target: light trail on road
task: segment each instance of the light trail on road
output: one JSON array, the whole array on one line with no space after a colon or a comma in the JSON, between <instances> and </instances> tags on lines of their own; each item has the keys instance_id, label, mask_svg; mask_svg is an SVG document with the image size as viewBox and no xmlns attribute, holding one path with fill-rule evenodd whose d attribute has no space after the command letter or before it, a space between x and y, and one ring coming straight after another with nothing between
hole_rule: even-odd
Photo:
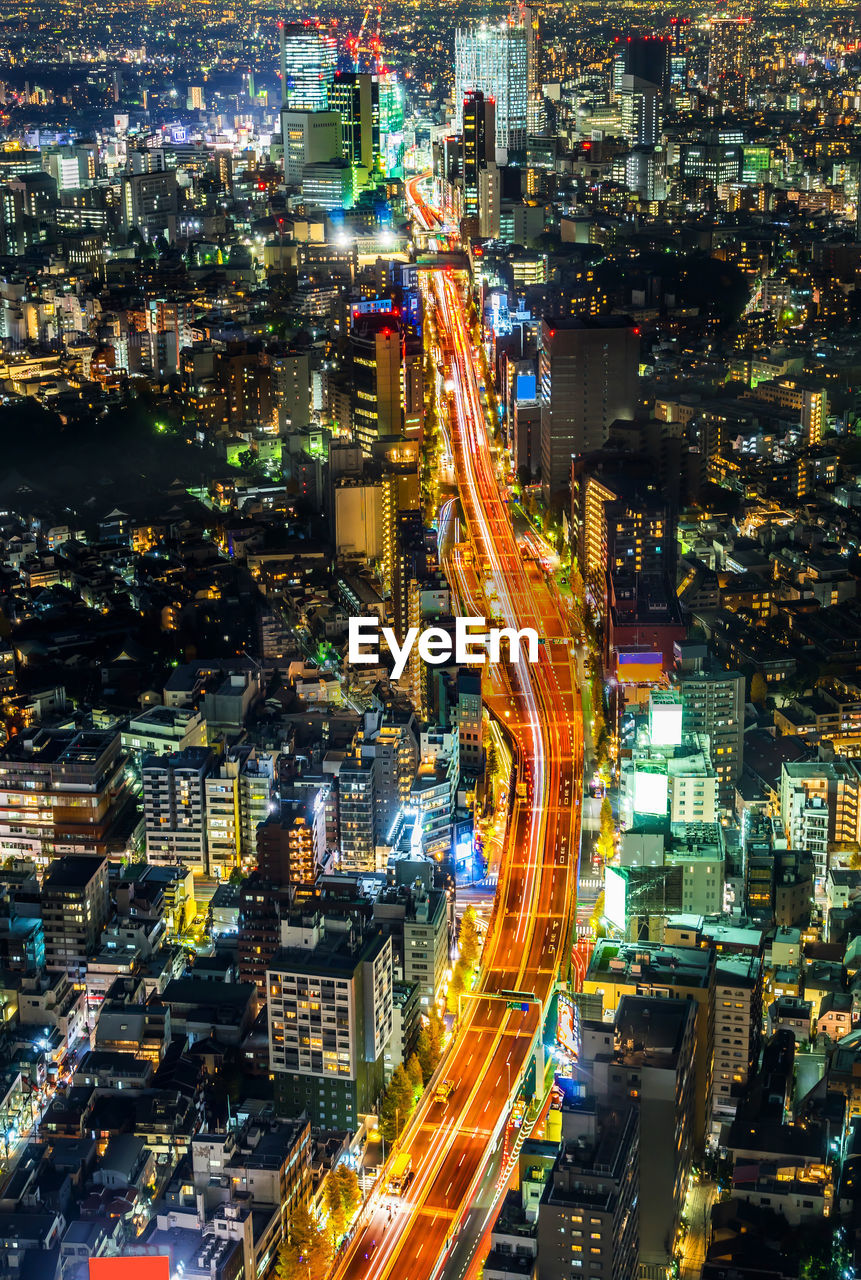
<instances>
[{"instance_id":1,"label":"light trail on road","mask_svg":"<svg viewBox=\"0 0 861 1280\"><path fill-rule=\"evenodd\" d=\"M499 1144L512 1103L542 1037L542 1021L561 969L567 973L578 873L583 747L582 719L574 655L556 596L537 565L523 561L496 474L481 399L477 368L458 280L447 272L427 271L422 273L426 306L435 308L445 385L452 385L450 434L464 527L472 548L472 569L456 551L458 582L472 608L481 605L510 628L534 627L544 639L534 666L525 657L499 667L492 692L519 753L519 778L526 783L526 794L513 797L479 987L467 1001L440 1073L455 1085L448 1103L439 1103L428 1090L402 1135L397 1149L411 1151L415 1175L390 1225L383 1191L374 1192L362 1225L332 1272L338 1280L434 1280L442 1271L461 1222L475 1196L492 1153ZM419 192L423 174L406 184L421 229L432 233L441 222ZM525 1012L491 996L506 989L533 993ZM441 526L449 533L456 515L453 504L441 511Z\"/></svg>"}]
</instances>

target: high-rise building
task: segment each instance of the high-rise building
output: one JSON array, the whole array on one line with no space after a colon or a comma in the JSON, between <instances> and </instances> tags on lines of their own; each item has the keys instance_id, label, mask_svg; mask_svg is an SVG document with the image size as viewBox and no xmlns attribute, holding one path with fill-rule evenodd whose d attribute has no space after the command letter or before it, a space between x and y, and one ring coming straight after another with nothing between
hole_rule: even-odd
<instances>
[{"instance_id":1,"label":"high-rise building","mask_svg":"<svg viewBox=\"0 0 861 1280\"><path fill-rule=\"evenodd\" d=\"M745 679L740 673L707 667L704 659L696 656L703 646L680 646L675 679L682 702L682 730L685 735L704 735L708 737L711 762L718 777L719 801L723 807L731 807L735 785L741 777L743 762Z\"/></svg>"},{"instance_id":2,"label":"high-rise building","mask_svg":"<svg viewBox=\"0 0 861 1280\"><path fill-rule=\"evenodd\" d=\"M207 871L206 781L213 764L213 754L206 748L194 747L169 755L145 757L142 768L143 800L147 855L149 861L159 863L177 863Z\"/></svg>"},{"instance_id":3,"label":"high-rise building","mask_svg":"<svg viewBox=\"0 0 861 1280\"><path fill-rule=\"evenodd\" d=\"M694 1111L696 1022L695 1005L692 1000L626 995L620 1000L612 1028L601 1022L583 1021L580 1065L591 1072L596 1099L620 1108L635 1104L639 1112L639 1275L643 1277L665 1276L673 1258L687 1192L691 1164L697 1140Z\"/></svg>"},{"instance_id":4,"label":"high-rise building","mask_svg":"<svg viewBox=\"0 0 861 1280\"><path fill-rule=\"evenodd\" d=\"M622 90L624 77L629 76L649 83L657 88L662 99L666 95L670 84L672 43L670 37L636 35L617 39L614 50L613 65L613 92L617 98Z\"/></svg>"},{"instance_id":5,"label":"high-rise building","mask_svg":"<svg viewBox=\"0 0 861 1280\"><path fill-rule=\"evenodd\" d=\"M457 699L454 716L459 738L459 756L461 776L476 777L482 772L483 760L483 706L481 676L475 669L460 667L457 673Z\"/></svg>"},{"instance_id":6,"label":"high-rise building","mask_svg":"<svg viewBox=\"0 0 861 1280\"><path fill-rule=\"evenodd\" d=\"M715 956L713 952L686 947L640 943L611 943L599 940L593 953L583 984L583 992L599 994L604 1018L617 1012L626 998L634 995L662 997L667 1003L690 1004L695 1012L693 1090L691 1096L692 1140L698 1143L704 1142L711 1114L715 984Z\"/></svg>"},{"instance_id":7,"label":"high-rise building","mask_svg":"<svg viewBox=\"0 0 861 1280\"><path fill-rule=\"evenodd\" d=\"M108 863L104 857L73 855L53 861L42 882L41 907L45 941L45 962L48 969L66 971L70 976L81 977L88 958L95 952L109 916Z\"/></svg>"},{"instance_id":8,"label":"high-rise building","mask_svg":"<svg viewBox=\"0 0 861 1280\"><path fill-rule=\"evenodd\" d=\"M385 839L401 809L409 803L410 789L419 758L418 736L414 716L383 716L381 711L366 712L358 746L361 758L373 762L376 829L381 840Z\"/></svg>"},{"instance_id":9,"label":"high-rise building","mask_svg":"<svg viewBox=\"0 0 861 1280\"><path fill-rule=\"evenodd\" d=\"M750 48L752 23L749 17L712 17L709 50L708 79L709 88L723 100L730 103L741 104L745 101L750 74Z\"/></svg>"},{"instance_id":10,"label":"high-rise building","mask_svg":"<svg viewBox=\"0 0 861 1280\"><path fill-rule=\"evenodd\" d=\"M410 804L417 814L420 827L422 852L442 864L445 871L453 872L453 839L457 789L460 774L459 757L459 738L457 730L447 731L428 727L420 735L420 763L411 787Z\"/></svg>"},{"instance_id":11,"label":"high-rise building","mask_svg":"<svg viewBox=\"0 0 861 1280\"><path fill-rule=\"evenodd\" d=\"M543 59L540 9L537 3L523 5L522 11L527 41L527 135L533 138L543 133L545 126L545 109L543 95Z\"/></svg>"},{"instance_id":12,"label":"high-rise building","mask_svg":"<svg viewBox=\"0 0 861 1280\"><path fill-rule=\"evenodd\" d=\"M176 237L176 226L178 211L178 189L176 173L172 170L155 172L131 173L122 176L122 213L124 230L129 231L135 229L148 241L159 235L173 241Z\"/></svg>"},{"instance_id":13,"label":"high-rise building","mask_svg":"<svg viewBox=\"0 0 861 1280\"><path fill-rule=\"evenodd\" d=\"M402 177L405 145L404 134L404 87L396 72L388 68L383 68L379 74L380 143L383 156L384 171L389 178Z\"/></svg>"},{"instance_id":14,"label":"high-rise building","mask_svg":"<svg viewBox=\"0 0 861 1280\"><path fill-rule=\"evenodd\" d=\"M0 839L5 856L25 857L45 866L51 858L66 854L96 854L121 859L132 830L133 799L127 774L128 755L121 749L121 734L114 732L41 729L32 734L13 736L0 753Z\"/></svg>"},{"instance_id":15,"label":"high-rise building","mask_svg":"<svg viewBox=\"0 0 861 1280\"><path fill-rule=\"evenodd\" d=\"M322 111L328 107L329 90L334 78L337 62L337 39L315 19L292 23L279 23L281 48L282 105L289 108Z\"/></svg>"},{"instance_id":16,"label":"high-rise building","mask_svg":"<svg viewBox=\"0 0 861 1280\"><path fill-rule=\"evenodd\" d=\"M258 868L264 879L274 884L310 887L314 883L325 849L325 825L322 803L315 797L302 801L282 801L278 812L270 814L259 827L257 834Z\"/></svg>"},{"instance_id":17,"label":"high-rise building","mask_svg":"<svg viewBox=\"0 0 861 1280\"><path fill-rule=\"evenodd\" d=\"M463 211L465 220L477 220L479 215L479 197L480 175L490 162L495 165L495 105L492 98L486 98L481 90L470 90L465 96L462 106L462 144L461 171L463 186Z\"/></svg>"},{"instance_id":18,"label":"high-rise building","mask_svg":"<svg viewBox=\"0 0 861 1280\"><path fill-rule=\"evenodd\" d=\"M268 753L258 754L252 747L233 747L205 779L205 815L207 842L207 863L209 874L224 879L240 864L252 865L257 855L257 828L269 815L275 789L274 760Z\"/></svg>"},{"instance_id":19,"label":"high-rise building","mask_svg":"<svg viewBox=\"0 0 861 1280\"><path fill-rule=\"evenodd\" d=\"M375 773L373 761L353 756L343 761L338 772L340 868L345 871L371 871L376 869L376 851L377 837L376 822Z\"/></svg>"},{"instance_id":20,"label":"high-rise building","mask_svg":"<svg viewBox=\"0 0 861 1280\"><path fill-rule=\"evenodd\" d=\"M354 437L361 445L364 452L370 453L373 442L381 437L401 435L402 426L402 395L401 336L398 318L391 313L355 316L351 333L353 419Z\"/></svg>"},{"instance_id":21,"label":"high-rise building","mask_svg":"<svg viewBox=\"0 0 861 1280\"><path fill-rule=\"evenodd\" d=\"M670 86L672 90L677 91L684 90L687 84L688 63L691 27L690 18L674 16L669 20L669 33L668 37L671 46L670 61Z\"/></svg>"},{"instance_id":22,"label":"high-rise building","mask_svg":"<svg viewBox=\"0 0 861 1280\"><path fill-rule=\"evenodd\" d=\"M780 817L790 848L808 852L813 856L817 882L820 887L824 884L830 865L830 847L834 844L852 844L861 840L861 766L855 758L839 758L833 761L784 761L781 766L780 787Z\"/></svg>"},{"instance_id":23,"label":"high-rise building","mask_svg":"<svg viewBox=\"0 0 861 1280\"><path fill-rule=\"evenodd\" d=\"M539 379L541 410L541 475L545 498L555 502L565 498L569 490L573 456L600 448L615 418L635 418L638 404L639 330L626 318L602 320L580 317L545 317L539 330Z\"/></svg>"},{"instance_id":24,"label":"high-rise building","mask_svg":"<svg viewBox=\"0 0 861 1280\"><path fill-rule=\"evenodd\" d=\"M302 183L306 167L329 163L341 158L341 121L337 111L326 109L313 110L288 106L282 109L280 118L283 147L283 166L285 183L295 187Z\"/></svg>"},{"instance_id":25,"label":"high-rise building","mask_svg":"<svg viewBox=\"0 0 861 1280\"><path fill-rule=\"evenodd\" d=\"M365 454L372 455L375 442L384 438L418 434L423 414L423 383L421 367L422 348L420 339L410 335L400 313L389 306L386 310L354 310L350 339L352 368L351 389L351 413L354 438Z\"/></svg>"},{"instance_id":26,"label":"high-rise building","mask_svg":"<svg viewBox=\"0 0 861 1280\"><path fill-rule=\"evenodd\" d=\"M270 365L279 432L282 435L294 434L310 427L312 420L312 386L309 354L301 351L290 351L285 354L271 355Z\"/></svg>"},{"instance_id":27,"label":"high-rise building","mask_svg":"<svg viewBox=\"0 0 861 1280\"><path fill-rule=\"evenodd\" d=\"M449 903L446 891L429 888L421 879L410 885L399 883L384 889L374 901L373 922L388 933L392 940L395 979L418 987L420 1003L425 1008L433 1006L444 991L447 972L450 966Z\"/></svg>"},{"instance_id":28,"label":"high-rise building","mask_svg":"<svg viewBox=\"0 0 861 1280\"><path fill-rule=\"evenodd\" d=\"M286 920L282 926L282 947L267 970L270 1068L274 1075L276 1108L280 1114L290 1116L307 1115L315 1127L356 1130L361 1116L374 1108L384 1085L384 1052L393 1029L392 940L376 928L359 935L355 926L327 932L319 912L309 916Z\"/></svg>"},{"instance_id":29,"label":"high-rise building","mask_svg":"<svg viewBox=\"0 0 861 1280\"><path fill-rule=\"evenodd\" d=\"M639 1115L635 1104L615 1107L599 1104L589 1097L566 1100L562 1110L563 1143L538 1206L538 1280L557 1280L561 1276L580 1275L596 1280L635 1280L638 1275L639 1218L638 1207L639 1169Z\"/></svg>"},{"instance_id":30,"label":"high-rise building","mask_svg":"<svg viewBox=\"0 0 861 1280\"><path fill-rule=\"evenodd\" d=\"M357 187L366 185L372 173L380 169L381 157L380 85L377 78L368 73L352 72L336 72L329 94L329 105L339 113L341 124L342 154L353 170Z\"/></svg>"},{"instance_id":31,"label":"high-rise building","mask_svg":"<svg viewBox=\"0 0 861 1280\"><path fill-rule=\"evenodd\" d=\"M207 872L219 878L228 878L239 862L239 814L238 783L239 761L235 759L227 759L214 767L212 772L204 780L204 805L207 852Z\"/></svg>"},{"instance_id":32,"label":"high-rise building","mask_svg":"<svg viewBox=\"0 0 861 1280\"><path fill-rule=\"evenodd\" d=\"M507 152L525 150L527 136L528 70L528 34L521 15L514 14L498 25L484 23L472 29L458 28L455 37L455 105L457 130L462 130L464 101L470 91L481 91L485 98L495 100L496 147Z\"/></svg>"},{"instance_id":33,"label":"high-rise building","mask_svg":"<svg viewBox=\"0 0 861 1280\"><path fill-rule=\"evenodd\" d=\"M659 87L644 79L626 73L621 79L619 94L621 109L622 131L629 144L635 147L653 147L657 145L661 134L662 122Z\"/></svg>"},{"instance_id":34,"label":"high-rise building","mask_svg":"<svg viewBox=\"0 0 861 1280\"><path fill-rule=\"evenodd\" d=\"M761 956L733 955L718 955L716 963L715 1014L715 1036L713 1082L712 1125L715 1135L719 1137L720 1125L734 1120L739 1102L757 1065L762 1031L763 963Z\"/></svg>"}]
</instances>

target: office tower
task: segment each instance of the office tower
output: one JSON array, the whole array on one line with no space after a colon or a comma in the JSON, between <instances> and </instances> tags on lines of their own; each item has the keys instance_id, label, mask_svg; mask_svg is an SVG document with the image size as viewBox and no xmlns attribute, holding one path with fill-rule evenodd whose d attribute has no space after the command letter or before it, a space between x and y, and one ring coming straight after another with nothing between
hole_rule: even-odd
<instances>
[{"instance_id":1,"label":"office tower","mask_svg":"<svg viewBox=\"0 0 861 1280\"><path fill-rule=\"evenodd\" d=\"M353 170L357 187L366 185L372 172L380 171L381 162L380 84L377 78L368 73L350 72L336 72L329 94L329 105L339 113L341 124L342 154Z\"/></svg>"},{"instance_id":2,"label":"office tower","mask_svg":"<svg viewBox=\"0 0 861 1280\"><path fill-rule=\"evenodd\" d=\"M542 484L547 501L564 501L569 491L572 457L601 447L615 418L635 418L638 404L639 330L626 318L599 320L583 317L544 318L539 333L539 378L541 409L541 456Z\"/></svg>"},{"instance_id":3,"label":"office tower","mask_svg":"<svg viewBox=\"0 0 861 1280\"><path fill-rule=\"evenodd\" d=\"M623 134L631 146L642 147L655 147L660 139L662 124L660 101L660 88L649 81L627 74L622 76L619 91Z\"/></svg>"},{"instance_id":4,"label":"office tower","mask_svg":"<svg viewBox=\"0 0 861 1280\"><path fill-rule=\"evenodd\" d=\"M523 21L526 30L527 48L527 133L530 138L541 135L544 130L546 121L543 94L543 66L540 9L538 3L524 5L522 9Z\"/></svg>"},{"instance_id":5,"label":"office tower","mask_svg":"<svg viewBox=\"0 0 861 1280\"><path fill-rule=\"evenodd\" d=\"M81 977L88 957L95 952L109 916L108 863L104 857L73 855L52 862L43 880L41 894L41 910L45 942L45 964L48 969L66 971L70 976Z\"/></svg>"},{"instance_id":6,"label":"office tower","mask_svg":"<svg viewBox=\"0 0 861 1280\"><path fill-rule=\"evenodd\" d=\"M538 1255L537 1280L557 1280L561 1276L582 1275L590 1280L637 1280L639 1259L639 1113L635 1105L611 1107L589 1097L566 1100L562 1110L562 1145L539 1203L537 1233Z\"/></svg>"},{"instance_id":7,"label":"office tower","mask_svg":"<svg viewBox=\"0 0 861 1280\"><path fill-rule=\"evenodd\" d=\"M675 16L670 19L668 38L671 46L670 59L670 88L675 91L680 91L686 89L691 27L690 19Z\"/></svg>"},{"instance_id":8,"label":"office tower","mask_svg":"<svg viewBox=\"0 0 861 1280\"><path fill-rule=\"evenodd\" d=\"M690 1000L627 995L620 1000L612 1029L603 1023L584 1022L581 1064L591 1070L596 1098L615 1107L628 1107L634 1099L639 1111L639 1275L662 1276L671 1264L687 1192L690 1169L697 1138L694 1125L693 1102L694 1093L695 1005Z\"/></svg>"},{"instance_id":9,"label":"office tower","mask_svg":"<svg viewBox=\"0 0 861 1280\"><path fill-rule=\"evenodd\" d=\"M744 1094L750 1077L757 1065L761 1038L763 989L763 963L761 955L718 955L716 962L712 1130L719 1137L721 1124L734 1120L739 1101Z\"/></svg>"},{"instance_id":10,"label":"office tower","mask_svg":"<svg viewBox=\"0 0 861 1280\"><path fill-rule=\"evenodd\" d=\"M502 174L495 162L489 162L479 173L478 230L479 239L499 239L501 231Z\"/></svg>"},{"instance_id":11,"label":"office tower","mask_svg":"<svg viewBox=\"0 0 861 1280\"><path fill-rule=\"evenodd\" d=\"M161 235L171 242L176 239L176 221L178 213L178 192L177 177L174 171L132 173L124 175L122 181L122 207L123 227L126 232L136 228L147 241Z\"/></svg>"},{"instance_id":12,"label":"office tower","mask_svg":"<svg viewBox=\"0 0 861 1280\"><path fill-rule=\"evenodd\" d=\"M612 72L614 96L618 97L622 90L624 77L628 76L651 84L658 89L660 98L664 98L669 88L671 51L672 47L670 38L663 36L643 36L637 35L623 39L617 38L614 51Z\"/></svg>"},{"instance_id":13,"label":"office tower","mask_svg":"<svg viewBox=\"0 0 861 1280\"><path fill-rule=\"evenodd\" d=\"M373 1110L384 1085L384 1051L393 1027L392 940L376 928L361 935L353 922L343 929L327 931L319 913L284 921L282 928L282 947L267 970L270 1069L273 1073L276 1110L284 1116L306 1115L315 1127L356 1130L363 1115Z\"/></svg>"},{"instance_id":14,"label":"office tower","mask_svg":"<svg viewBox=\"0 0 861 1280\"><path fill-rule=\"evenodd\" d=\"M34 733L14 735L0 751L0 841L6 856L26 857L43 866L53 857L65 854L98 854L120 859L125 853L133 798L127 773L128 756L121 749L121 735L116 732L40 729Z\"/></svg>"},{"instance_id":15,"label":"office tower","mask_svg":"<svg viewBox=\"0 0 861 1280\"><path fill-rule=\"evenodd\" d=\"M206 782L213 763L212 753L205 748L196 747L168 755L145 757L142 767L143 801L147 855L148 861L160 863L180 862L188 867L195 867L202 872L207 870Z\"/></svg>"},{"instance_id":16,"label":"office tower","mask_svg":"<svg viewBox=\"0 0 861 1280\"><path fill-rule=\"evenodd\" d=\"M322 111L328 107L329 90L334 78L337 61L337 42L335 36L326 31L316 19L292 23L279 23L281 48L282 106L299 110Z\"/></svg>"},{"instance_id":17,"label":"office tower","mask_svg":"<svg viewBox=\"0 0 861 1280\"><path fill-rule=\"evenodd\" d=\"M732 806L735 786L741 776L743 763L745 680L741 673L706 667L705 647L684 645L679 648L674 680L682 701L682 730L685 735L707 735L712 765L718 777L720 803L725 809Z\"/></svg>"},{"instance_id":18,"label":"office tower","mask_svg":"<svg viewBox=\"0 0 861 1280\"><path fill-rule=\"evenodd\" d=\"M457 131L462 129L464 102L469 91L481 91L486 99L494 99L496 106L496 147L508 152L525 149L527 133L528 71L528 48L527 29L520 20L513 17L498 25L482 24L471 29L457 28L455 40L455 106Z\"/></svg>"},{"instance_id":19,"label":"office tower","mask_svg":"<svg viewBox=\"0 0 861 1280\"><path fill-rule=\"evenodd\" d=\"M495 164L495 106L492 98L486 98L481 90L473 90L466 93L462 106L461 172L463 185L463 210L465 219L477 220L479 215L479 189L480 175L490 162Z\"/></svg>"},{"instance_id":20,"label":"office tower","mask_svg":"<svg viewBox=\"0 0 861 1280\"><path fill-rule=\"evenodd\" d=\"M189 85L187 95L187 110L204 110L205 106L204 91L202 87Z\"/></svg>"},{"instance_id":21,"label":"office tower","mask_svg":"<svg viewBox=\"0 0 861 1280\"><path fill-rule=\"evenodd\" d=\"M709 88L724 101L736 104L744 104L750 73L750 61L751 19L744 17L713 17L711 21L711 31L709 51L708 80Z\"/></svg>"},{"instance_id":22,"label":"office tower","mask_svg":"<svg viewBox=\"0 0 861 1280\"><path fill-rule=\"evenodd\" d=\"M347 160L342 157L304 165L302 172L301 190L303 202L306 206L330 212L351 209L355 203L356 193L356 173Z\"/></svg>"},{"instance_id":23,"label":"office tower","mask_svg":"<svg viewBox=\"0 0 861 1280\"><path fill-rule=\"evenodd\" d=\"M58 192L74 190L90 186L96 180L98 163L98 151L94 144L81 144L77 145L60 145L43 151L46 171L56 180Z\"/></svg>"},{"instance_id":24,"label":"office tower","mask_svg":"<svg viewBox=\"0 0 861 1280\"><path fill-rule=\"evenodd\" d=\"M418 436L423 416L422 339L409 333L403 318L397 310L364 310L360 306L354 309L350 338L352 373L350 390L353 437L367 455L373 454L375 443L387 437Z\"/></svg>"},{"instance_id":25,"label":"office tower","mask_svg":"<svg viewBox=\"0 0 861 1280\"><path fill-rule=\"evenodd\" d=\"M314 110L286 107L280 113L283 148L284 181L289 185L297 186L302 183L305 167L325 164L341 157L341 121L337 111L325 109Z\"/></svg>"},{"instance_id":26,"label":"office tower","mask_svg":"<svg viewBox=\"0 0 861 1280\"><path fill-rule=\"evenodd\" d=\"M405 145L404 132L404 84L399 80L396 72L388 68L382 68L378 74L380 127L380 146L382 151L384 172L390 178L402 177Z\"/></svg>"},{"instance_id":27,"label":"office tower","mask_svg":"<svg viewBox=\"0 0 861 1280\"><path fill-rule=\"evenodd\" d=\"M397 615L394 622L400 626L401 580L414 563L399 529L404 513L419 512L418 442L397 437L371 444L374 456L366 457L356 448L357 466L332 474L338 465L337 456L349 453L349 449L330 450L330 474L332 485L330 508L333 513L335 547L339 555L354 556L377 562L384 589L394 598Z\"/></svg>"},{"instance_id":28,"label":"office tower","mask_svg":"<svg viewBox=\"0 0 861 1280\"><path fill-rule=\"evenodd\" d=\"M338 774L339 822L339 866L342 871L372 871L376 869L376 804L373 760L349 757L342 762Z\"/></svg>"}]
</instances>

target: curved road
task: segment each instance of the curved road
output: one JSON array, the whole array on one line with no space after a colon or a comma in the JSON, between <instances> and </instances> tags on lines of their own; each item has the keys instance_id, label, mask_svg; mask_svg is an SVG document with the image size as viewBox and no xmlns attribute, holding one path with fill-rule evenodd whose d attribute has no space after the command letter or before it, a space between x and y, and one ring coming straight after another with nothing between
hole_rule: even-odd
<instances>
[{"instance_id":1,"label":"curved road","mask_svg":"<svg viewBox=\"0 0 861 1280\"><path fill-rule=\"evenodd\" d=\"M332 1271L337 1280L434 1279L442 1269L500 1138L513 1101L541 1036L542 1018L570 945L576 898L582 782L583 735L575 657L556 598L537 565L523 561L496 477L480 397L476 355L471 346L459 280L447 273L425 272L425 303L435 308L446 381L453 389L449 408L456 474L466 529L473 548L477 580L486 600L486 616L496 615L506 627L534 626L543 640L534 666L523 657L495 674L493 696L519 748L527 794L513 803L492 920L484 953L482 982L475 997L464 1001L461 1019L440 1073L456 1085L447 1105L438 1104L428 1092L401 1137L398 1149L411 1151L415 1176L390 1222L395 1201L376 1191L358 1232ZM511 989L534 994L525 1012L484 996ZM425 229L436 225L413 180L407 187Z\"/></svg>"}]
</instances>

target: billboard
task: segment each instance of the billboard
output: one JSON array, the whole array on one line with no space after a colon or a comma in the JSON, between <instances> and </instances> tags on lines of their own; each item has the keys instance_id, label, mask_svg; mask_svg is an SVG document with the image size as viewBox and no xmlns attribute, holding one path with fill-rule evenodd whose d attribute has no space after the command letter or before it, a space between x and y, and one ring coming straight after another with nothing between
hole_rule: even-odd
<instances>
[{"instance_id":1,"label":"billboard","mask_svg":"<svg viewBox=\"0 0 861 1280\"><path fill-rule=\"evenodd\" d=\"M611 866L605 866L605 885L604 916L618 930L625 931L627 923L627 912L626 903L627 877L618 869Z\"/></svg>"},{"instance_id":2,"label":"billboard","mask_svg":"<svg viewBox=\"0 0 861 1280\"><path fill-rule=\"evenodd\" d=\"M577 1056L579 1052L579 1029L577 1023L577 1014L573 1003L568 995L560 994L558 998L557 1029L557 1041L564 1050L573 1056Z\"/></svg>"},{"instance_id":3,"label":"billboard","mask_svg":"<svg viewBox=\"0 0 861 1280\"><path fill-rule=\"evenodd\" d=\"M537 378L535 374L518 374L515 385L515 399L517 403L524 402L531 402L537 400Z\"/></svg>"},{"instance_id":4,"label":"billboard","mask_svg":"<svg viewBox=\"0 0 861 1280\"><path fill-rule=\"evenodd\" d=\"M649 710L650 741L652 746L658 747L680 746L682 741L682 703L675 693L654 690L650 695Z\"/></svg>"},{"instance_id":5,"label":"billboard","mask_svg":"<svg viewBox=\"0 0 861 1280\"><path fill-rule=\"evenodd\" d=\"M617 680L621 684L659 683L663 674L663 656L661 652L627 651L617 651Z\"/></svg>"},{"instance_id":6,"label":"billboard","mask_svg":"<svg viewBox=\"0 0 861 1280\"><path fill-rule=\"evenodd\" d=\"M666 773L637 769L634 779L634 801L633 806L635 813L643 815L666 816L668 809L668 778Z\"/></svg>"}]
</instances>

